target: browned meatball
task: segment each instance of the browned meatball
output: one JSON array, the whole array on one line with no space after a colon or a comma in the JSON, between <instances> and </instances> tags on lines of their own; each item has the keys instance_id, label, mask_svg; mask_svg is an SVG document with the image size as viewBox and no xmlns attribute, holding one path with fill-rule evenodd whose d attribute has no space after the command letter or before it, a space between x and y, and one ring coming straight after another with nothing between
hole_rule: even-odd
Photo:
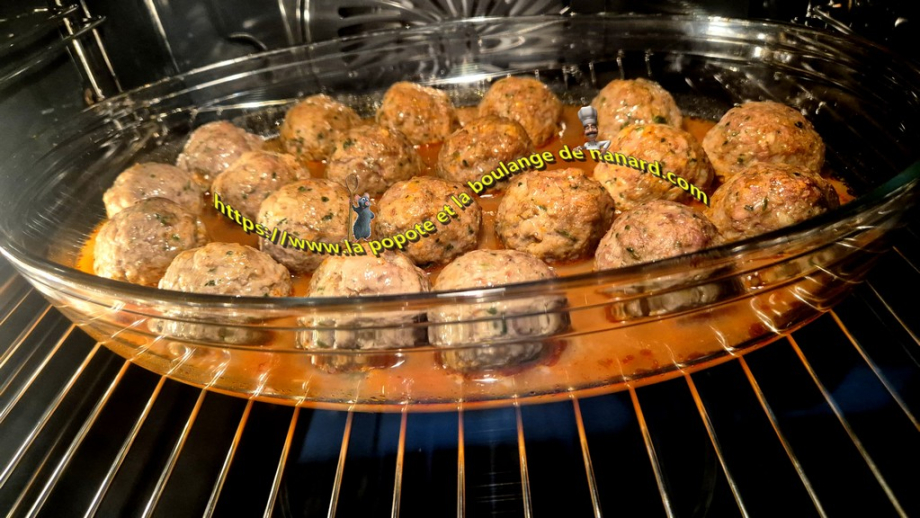
<instances>
[{"instance_id":1,"label":"browned meatball","mask_svg":"<svg viewBox=\"0 0 920 518\"><path fill-rule=\"evenodd\" d=\"M728 177L742 171L750 164L756 162L793 165L819 174L824 161L825 145L810 122L798 111L786 105L769 102L749 102L728 111L716 125L709 130L703 141L703 146L719 176Z\"/></svg>"},{"instance_id":2,"label":"browned meatball","mask_svg":"<svg viewBox=\"0 0 920 518\"><path fill-rule=\"evenodd\" d=\"M655 200L640 205L618 217L598 246L595 256L595 270L618 268L694 252L711 246L718 235L716 228L703 214L684 205L671 201Z\"/></svg>"},{"instance_id":3,"label":"browned meatball","mask_svg":"<svg viewBox=\"0 0 920 518\"><path fill-rule=\"evenodd\" d=\"M456 111L460 126L462 127L474 120L480 117L479 114L478 105L471 106L465 106L457 108Z\"/></svg>"},{"instance_id":4,"label":"browned meatball","mask_svg":"<svg viewBox=\"0 0 920 518\"><path fill-rule=\"evenodd\" d=\"M829 183L815 174L798 166L782 164L755 163L745 170L731 177L713 194L708 215L725 240L731 241L762 234L801 222L839 206L838 194Z\"/></svg>"},{"instance_id":5,"label":"browned meatball","mask_svg":"<svg viewBox=\"0 0 920 518\"><path fill-rule=\"evenodd\" d=\"M428 312L430 343L446 349L440 356L445 367L460 371L491 369L515 365L536 359L547 349L538 339L561 331L568 323L567 315L559 310L566 305L565 297L545 296L512 301L470 304L450 304L437 307ZM474 250L455 259L440 272L434 286L435 291L483 288L530 281L555 278L555 272L539 259L529 254L512 250ZM514 340L518 343L495 346L449 350L454 347L488 342L497 340ZM519 343L523 339L533 339L533 342Z\"/></svg>"},{"instance_id":6,"label":"browned meatball","mask_svg":"<svg viewBox=\"0 0 920 518\"><path fill-rule=\"evenodd\" d=\"M107 216L111 218L120 211L144 199L155 198L166 198L197 214L203 209L202 190L189 173L171 165L154 163L138 163L119 174L112 186L103 195Z\"/></svg>"},{"instance_id":7,"label":"browned meatball","mask_svg":"<svg viewBox=\"0 0 920 518\"><path fill-rule=\"evenodd\" d=\"M182 152L177 159L177 166L188 171L201 175L205 180L209 181L230 167L244 152L259 150L265 145L261 137L250 133L226 121L216 121L202 126L195 130L190 136Z\"/></svg>"},{"instance_id":8,"label":"browned meatball","mask_svg":"<svg viewBox=\"0 0 920 518\"><path fill-rule=\"evenodd\" d=\"M529 154L533 151L533 146L525 129L519 124L511 119L489 115L471 121L461 129L452 134L444 143L438 157L438 176L453 181L465 184L471 181L478 181L483 175L496 168L500 162L512 161ZM504 183L498 183L494 189L504 188Z\"/></svg>"},{"instance_id":9,"label":"browned meatball","mask_svg":"<svg viewBox=\"0 0 920 518\"><path fill-rule=\"evenodd\" d=\"M260 240L260 248L293 272L300 274L312 272L321 263L325 256L319 253L298 249L297 244L303 240L319 243L339 244L345 239L350 209L347 191L340 185L330 180L322 179L310 179L289 184L272 193L260 206L258 222L270 232L277 230L277 243L264 239ZM283 230L288 236L282 245L280 235Z\"/></svg>"},{"instance_id":10,"label":"browned meatball","mask_svg":"<svg viewBox=\"0 0 920 518\"><path fill-rule=\"evenodd\" d=\"M219 194L222 202L231 206L252 220L257 219L260 205L264 199L284 185L297 181L299 177L307 175L292 155L260 151L245 153L227 170L215 179L211 189L212 193Z\"/></svg>"},{"instance_id":11,"label":"browned meatball","mask_svg":"<svg viewBox=\"0 0 920 518\"><path fill-rule=\"evenodd\" d=\"M530 254L513 250L487 250L483 249L469 252L457 258L443 268L439 274L435 283L435 290L442 291L481 287L491 287L557 277L554 270L538 258ZM478 337L473 340L482 339Z\"/></svg>"},{"instance_id":12,"label":"browned meatball","mask_svg":"<svg viewBox=\"0 0 920 518\"><path fill-rule=\"evenodd\" d=\"M183 251L204 245L207 241L207 234L204 226L198 217L170 200L159 198L150 198L139 202L119 212L103 225L96 239L94 250L94 272L100 276L155 287L175 257Z\"/></svg>"},{"instance_id":13,"label":"browned meatball","mask_svg":"<svg viewBox=\"0 0 920 518\"><path fill-rule=\"evenodd\" d=\"M286 115L280 129L280 139L286 151L302 160L309 161L324 160L332 154L335 144L347 130L362 123L360 118L352 109L324 94L319 94L308 97L291 108Z\"/></svg>"},{"instance_id":14,"label":"browned meatball","mask_svg":"<svg viewBox=\"0 0 920 518\"><path fill-rule=\"evenodd\" d=\"M183 252L175 258L159 284L159 288L190 293L255 297L286 297L292 294L292 281L289 271L266 254L251 247L232 243L211 243L203 247ZM215 343L227 343L241 345L260 345L270 341L273 333L251 325L259 320L243 313L234 312L231 307L227 312L205 312L192 309L174 310L169 312L170 319L152 319L148 325L153 331L166 337Z\"/></svg>"},{"instance_id":15,"label":"browned meatball","mask_svg":"<svg viewBox=\"0 0 920 518\"><path fill-rule=\"evenodd\" d=\"M211 243L202 247L182 252L175 257L163 277L159 282L159 288L184 292L253 297L285 297L291 295L293 287L290 273L284 266L278 263L267 254L251 247L233 243Z\"/></svg>"},{"instance_id":16,"label":"browned meatball","mask_svg":"<svg viewBox=\"0 0 920 518\"><path fill-rule=\"evenodd\" d=\"M614 202L600 184L591 179L581 169L569 168L564 170L542 171L532 171L510 179L509 187L498 208L495 224L496 233L507 248L527 252L545 261L564 261L580 259L591 255L600 240L614 219Z\"/></svg>"},{"instance_id":17,"label":"browned meatball","mask_svg":"<svg viewBox=\"0 0 920 518\"><path fill-rule=\"evenodd\" d=\"M561 101L544 83L532 78L507 77L492 84L480 103L479 108L480 116L495 115L511 119L519 123L526 131L534 146L543 146L558 132L563 109Z\"/></svg>"},{"instance_id":18,"label":"browned meatball","mask_svg":"<svg viewBox=\"0 0 920 518\"><path fill-rule=\"evenodd\" d=\"M369 255L347 256L348 257L334 256L327 257L313 275L311 279L308 296L313 297L350 297L397 294L426 292L430 290L430 284L424 271L415 266L402 252L385 251L378 256ZM373 344L367 344L371 347L378 347Z\"/></svg>"},{"instance_id":19,"label":"browned meatball","mask_svg":"<svg viewBox=\"0 0 920 518\"><path fill-rule=\"evenodd\" d=\"M424 327L412 325L424 317L419 312L405 311L369 312L368 311L326 313L320 317L298 319L301 326L309 327L324 327L328 329L315 329L298 333L297 342L299 347L312 350L340 349L345 350L370 350L365 354L317 354L311 358L313 364L328 372L349 372L391 367L403 361L399 355L380 353L381 349L408 347L424 344L426 340ZM389 251L377 256L327 257L314 273L310 284L309 297L369 297L384 295L430 292L430 284L425 273L414 265L404 254Z\"/></svg>"},{"instance_id":20,"label":"browned meatball","mask_svg":"<svg viewBox=\"0 0 920 518\"><path fill-rule=\"evenodd\" d=\"M611 139L622 129L632 124L664 124L679 128L683 125L681 112L671 95L657 83L641 78L631 80L613 80L602 89L593 100L591 104L598 112L598 139Z\"/></svg>"},{"instance_id":21,"label":"browned meatball","mask_svg":"<svg viewBox=\"0 0 920 518\"><path fill-rule=\"evenodd\" d=\"M388 251L377 257L370 255L342 257L328 256L315 271L311 280L308 297L364 297L382 295L430 292L430 284L426 274L412 263L404 254ZM407 326L420 318L418 313L402 311L371 313L357 311L350 313L338 313L315 318L304 318L299 321L305 326L368 328L363 330L317 330L300 333L299 342L305 348L328 349L380 349L411 346L424 339L424 328L414 329ZM375 327L390 327L393 329L375 329Z\"/></svg>"},{"instance_id":22,"label":"browned meatball","mask_svg":"<svg viewBox=\"0 0 920 518\"><path fill-rule=\"evenodd\" d=\"M376 115L377 124L395 129L403 134L415 145L420 145L441 142L457 128L459 124L455 110L449 98L443 91L407 82L399 82L392 85L385 94Z\"/></svg>"},{"instance_id":23,"label":"browned meatball","mask_svg":"<svg viewBox=\"0 0 920 518\"><path fill-rule=\"evenodd\" d=\"M379 195L396 182L410 179L420 173L420 161L418 155L406 137L396 130L376 125L354 127L344 134L333 153L325 170L326 177L345 186L348 175L355 174L358 180L357 192Z\"/></svg>"},{"instance_id":24,"label":"browned meatball","mask_svg":"<svg viewBox=\"0 0 920 518\"><path fill-rule=\"evenodd\" d=\"M622 160L609 163L605 160L599 163L594 170L594 178L603 185L613 198L619 211L629 210L641 203L655 199L681 201L690 199L695 193L708 191L714 177L714 173L703 149L691 134L675 127L661 124L633 124L619 131L610 146L610 152L622 155ZM657 161L660 165L659 171L653 171L647 166L644 171L618 163L627 163L629 157L651 164ZM681 189L680 178L687 182L689 190ZM677 175L668 177L668 172ZM620 158L613 154L613 159Z\"/></svg>"},{"instance_id":25,"label":"browned meatball","mask_svg":"<svg viewBox=\"0 0 920 518\"><path fill-rule=\"evenodd\" d=\"M434 224L436 232L407 245L406 253L417 265L426 265L434 263L445 263L463 253L476 248L481 222L481 209L467 188L459 184L431 177L420 176L394 185L380 198L375 221L376 227L375 239L381 239L403 233L427 221ZM471 197L472 203L461 211L452 200L451 195L459 198L462 192ZM438 213L445 210L445 205L457 215L446 224L439 222L436 217Z\"/></svg>"}]
</instances>

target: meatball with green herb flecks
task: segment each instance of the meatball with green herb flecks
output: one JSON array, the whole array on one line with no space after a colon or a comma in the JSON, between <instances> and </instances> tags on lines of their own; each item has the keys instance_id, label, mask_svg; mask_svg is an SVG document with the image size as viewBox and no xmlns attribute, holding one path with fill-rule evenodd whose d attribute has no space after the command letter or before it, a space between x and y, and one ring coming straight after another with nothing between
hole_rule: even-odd
<instances>
[{"instance_id":1,"label":"meatball with green herb flecks","mask_svg":"<svg viewBox=\"0 0 920 518\"><path fill-rule=\"evenodd\" d=\"M376 114L376 120L379 125L392 128L402 133L415 145L422 145L440 142L460 126L454 106L445 92L437 89L408 82L397 82L388 89Z\"/></svg>"},{"instance_id":2,"label":"meatball with green herb flecks","mask_svg":"<svg viewBox=\"0 0 920 518\"><path fill-rule=\"evenodd\" d=\"M718 175L724 179L743 171L751 164L756 162L793 165L814 173L820 173L824 161L825 145L811 123L797 109L778 103L768 102L748 102L730 110L707 132L702 144Z\"/></svg>"},{"instance_id":3,"label":"meatball with green herb flecks","mask_svg":"<svg viewBox=\"0 0 920 518\"><path fill-rule=\"evenodd\" d=\"M522 125L534 146L543 146L558 132L563 110L562 102L545 84L535 78L507 77L493 83L480 102L478 110L480 116L493 115L509 118Z\"/></svg>"},{"instance_id":4,"label":"meatball with green herb flecks","mask_svg":"<svg viewBox=\"0 0 920 518\"><path fill-rule=\"evenodd\" d=\"M99 276L147 286L155 287L175 257L183 251L204 245L208 241L205 227L197 216L172 201L161 198L150 198L139 202L117 213L101 227L94 244L94 272Z\"/></svg>"},{"instance_id":5,"label":"meatball with green herb flecks","mask_svg":"<svg viewBox=\"0 0 920 518\"><path fill-rule=\"evenodd\" d=\"M511 178L506 192L498 208L495 223L495 230L505 247L529 253L547 262L578 260L592 255L598 243L614 219L614 202L601 185L589 177L581 169L569 168L564 170L532 171Z\"/></svg>"},{"instance_id":6,"label":"meatball with green herb flecks","mask_svg":"<svg viewBox=\"0 0 920 518\"><path fill-rule=\"evenodd\" d=\"M329 312L320 317L307 317L299 319L299 325L312 329L298 332L297 341L298 347L314 351L327 351L312 357L312 363L328 372L345 372L364 371L375 368L387 368L400 362L400 355L381 352L381 350L422 345L426 343L425 328L416 324L425 316L417 311L399 311L372 312L364 311ZM430 285L427 275L402 253L387 251L378 256L368 255L326 258L315 272L311 280L308 295L312 297L368 297L429 292ZM342 354L329 353L332 350L367 350L366 354L353 352Z\"/></svg>"},{"instance_id":7,"label":"meatball with green herb flecks","mask_svg":"<svg viewBox=\"0 0 920 518\"><path fill-rule=\"evenodd\" d=\"M265 253L248 246L232 243L211 243L205 246L183 252L176 257L159 283L159 288L189 293L244 297L286 297L292 294L293 285L289 271ZM170 309L166 314L171 318L161 319L151 319L148 324L149 328L168 340L174 339L243 345L261 345L269 342L272 337L272 331L260 329L256 324L259 320L246 311L238 311L230 304L225 311L203 310L194 308Z\"/></svg>"},{"instance_id":8,"label":"meatball with green herb flecks","mask_svg":"<svg viewBox=\"0 0 920 518\"><path fill-rule=\"evenodd\" d=\"M323 244L340 248L346 236L350 207L347 191L340 185L327 179L310 179L289 184L276 191L263 201L260 207L258 222L267 230L270 239L260 239L261 250L267 253L294 273L299 274L309 273L316 269L325 257L322 253L309 250L310 243L321 248Z\"/></svg>"},{"instance_id":9,"label":"meatball with green herb flecks","mask_svg":"<svg viewBox=\"0 0 920 518\"><path fill-rule=\"evenodd\" d=\"M230 205L252 220L257 220L260 205L269 195L285 185L294 182L307 175L294 157L290 155L263 151L257 151L246 153L214 181L211 189L212 193L220 196L222 203Z\"/></svg>"},{"instance_id":10,"label":"meatball with green herb flecks","mask_svg":"<svg viewBox=\"0 0 920 518\"><path fill-rule=\"evenodd\" d=\"M656 199L676 201L689 201L692 197L704 201L715 175L703 149L691 134L678 128L662 124L633 124L619 131L612 142L608 154L604 154L593 172L594 179L601 183L614 200L619 211L627 211L642 203Z\"/></svg>"},{"instance_id":11,"label":"meatball with green herb flecks","mask_svg":"<svg viewBox=\"0 0 920 518\"><path fill-rule=\"evenodd\" d=\"M262 149L264 145L263 139L257 135L248 132L226 121L218 121L205 124L194 131L190 136L177 160L176 165L180 168L199 175L206 185L232 165L243 153Z\"/></svg>"},{"instance_id":12,"label":"meatball with green herb flecks","mask_svg":"<svg viewBox=\"0 0 920 518\"><path fill-rule=\"evenodd\" d=\"M171 165L155 163L138 163L123 171L116 179L113 184L103 195L107 216L111 218L120 211L142 200L152 198L165 198L177 203L193 213L198 214L203 210L202 189L189 173Z\"/></svg>"},{"instance_id":13,"label":"meatball with green herb flecks","mask_svg":"<svg viewBox=\"0 0 920 518\"><path fill-rule=\"evenodd\" d=\"M633 124L664 124L679 128L683 125L681 112L671 95L657 83L643 78L629 80L613 80L604 87L590 103L598 111L598 140L611 139L622 129Z\"/></svg>"},{"instance_id":14,"label":"meatball with green herb flecks","mask_svg":"<svg viewBox=\"0 0 920 518\"><path fill-rule=\"evenodd\" d=\"M443 350L440 354L443 366L462 372L493 369L517 365L539 358L548 347L539 340L563 331L569 322L564 310L566 299L560 296L537 296L524 299L465 304L451 303L431 309L428 313L430 342ZM487 288L517 283L556 278L555 272L539 259L529 254L512 250L474 250L455 259L440 272L434 285L434 291ZM507 341L513 343L486 347L456 348L496 341Z\"/></svg>"},{"instance_id":15,"label":"meatball with green herb flecks","mask_svg":"<svg viewBox=\"0 0 920 518\"><path fill-rule=\"evenodd\" d=\"M210 243L202 247L185 251L175 257L163 277L159 282L159 288L184 292L253 297L286 297L292 294L292 281L289 271L267 254L248 246L232 243Z\"/></svg>"},{"instance_id":16,"label":"meatball with green herb flecks","mask_svg":"<svg viewBox=\"0 0 920 518\"><path fill-rule=\"evenodd\" d=\"M713 193L708 215L726 241L732 241L754 236L796 224L835 208L839 206L839 198L835 190L826 180L802 167L784 164L755 163L742 172L731 177Z\"/></svg>"},{"instance_id":17,"label":"meatball with green herb flecks","mask_svg":"<svg viewBox=\"0 0 920 518\"><path fill-rule=\"evenodd\" d=\"M317 161L326 159L332 154L335 144L346 131L361 124L359 116L349 107L324 94L318 94L306 98L295 105L287 112L280 128L280 139L285 151L304 161Z\"/></svg>"},{"instance_id":18,"label":"meatball with green herb flecks","mask_svg":"<svg viewBox=\"0 0 920 518\"><path fill-rule=\"evenodd\" d=\"M661 200L655 200L640 205L629 211L622 214L613 224L598 246L595 256L595 270L602 270L624 267L636 264L655 261L701 250L713 245L718 236L717 228L701 213L677 202Z\"/></svg>"},{"instance_id":19,"label":"meatball with green herb flecks","mask_svg":"<svg viewBox=\"0 0 920 518\"><path fill-rule=\"evenodd\" d=\"M418 232L417 224L424 230L424 225L427 221L433 230L406 245L405 252L416 265L443 264L460 255L477 247L483 211L466 186L433 177L419 176L407 181L395 183L380 199L376 207L375 232L371 239L380 240L411 231ZM458 203L462 206L465 199L470 204L461 209ZM436 216L442 212L444 221L439 221Z\"/></svg>"},{"instance_id":20,"label":"meatball with green herb flecks","mask_svg":"<svg viewBox=\"0 0 920 518\"><path fill-rule=\"evenodd\" d=\"M472 120L461 129L452 134L444 143L439 153L437 173L439 177L465 184L472 181L479 181L484 175L497 168L500 162L509 162L533 153L533 146L525 129L518 123L508 118L489 115ZM504 182L497 182L492 192L497 191L505 186Z\"/></svg>"},{"instance_id":21,"label":"meatball with green herb flecks","mask_svg":"<svg viewBox=\"0 0 920 518\"><path fill-rule=\"evenodd\" d=\"M396 182L410 179L420 173L420 161L417 153L407 138L397 130L377 125L367 125L353 128L343 134L329 160L324 175L329 179L346 186L346 179L353 174L359 180L355 193L381 194Z\"/></svg>"}]
</instances>

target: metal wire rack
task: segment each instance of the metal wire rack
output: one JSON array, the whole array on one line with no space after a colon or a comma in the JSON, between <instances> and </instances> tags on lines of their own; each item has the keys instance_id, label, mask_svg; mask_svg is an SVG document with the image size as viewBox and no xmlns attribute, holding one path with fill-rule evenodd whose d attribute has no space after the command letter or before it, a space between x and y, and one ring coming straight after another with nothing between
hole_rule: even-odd
<instances>
[{"instance_id":1,"label":"metal wire rack","mask_svg":"<svg viewBox=\"0 0 920 518\"><path fill-rule=\"evenodd\" d=\"M910 228L901 230L896 249L882 258L867 282L833 310L776 343L725 364L675 380L613 394L552 404L442 413L414 412L374 414L279 406L221 395L156 376L113 354L69 323L4 262L0 270L0 507L7 516L447 516L920 516L917 469L920 464L920 328L907 286L916 286L920 275L920 236Z\"/></svg>"}]
</instances>

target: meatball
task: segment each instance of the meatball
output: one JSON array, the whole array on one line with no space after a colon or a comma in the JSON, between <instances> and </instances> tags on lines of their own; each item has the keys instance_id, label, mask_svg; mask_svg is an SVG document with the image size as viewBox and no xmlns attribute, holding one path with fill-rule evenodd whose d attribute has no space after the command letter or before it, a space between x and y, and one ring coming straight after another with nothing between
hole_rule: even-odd
<instances>
[{"instance_id":1,"label":"meatball","mask_svg":"<svg viewBox=\"0 0 920 518\"><path fill-rule=\"evenodd\" d=\"M824 161L825 145L810 122L798 111L786 105L769 102L749 102L728 111L717 124L708 131L702 144L718 175L725 178L743 171L750 163L761 162L777 164L787 164L816 173L820 172Z\"/></svg>"},{"instance_id":2,"label":"meatball","mask_svg":"<svg viewBox=\"0 0 920 518\"><path fill-rule=\"evenodd\" d=\"M299 177L307 175L292 155L262 151L246 152L228 169L214 180L211 190L213 194L219 194L223 203L228 204L252 220L258 219L259 208L263 200L284 185L297 181Z\"/></svg>"},{"instance_id":3,"label":"meatball","mask_svg":"<svg viewBox=\"0 0 920 518\"><path fill-rule=\"evenodd\" d=\"M527 252L545 261L562 261L575 260L591 255L600 240L614 219L614 203L606 191L580 169L570 168L564 170L542 171L532 171L511 179L509 187L498 208L494 229L506 248Z\"/></svg>"},{"instance_id":4,"label":"meatball","mask_svg":"<svg viewBox=\"0 0 920 518\"><path fill-rule=\"evenodd\" d=\"M624 267L663 259L697 251L721 243L716 227L703 215L695 210L675 202L655 199L621 215L614 223L598 247L595 258L595 271ZM697 274L689 278L685 275L661 277L651 284L623 285L605 290L612 299L620 299L606 307L607 317L614 321L625 321L695 309L729 297L737 292L736 279L716 276L706 283L706 274ZM698 281L687 287L690 280Z\"/></svg>"},{"instance_id":5,"label":"meatball","mask_svg":"<svg viewBox=\"0 0 920 518\"><path fill-rule=\"evenodd\" d=\"M310 283L308 297L347 297L415 293L430 291L430 284L424 271L415 266L403 253L387 251L375 257L371 255L343 256L328 256L314 273ZM365 347L380 347L369 343Z\"/></svg>"},{"instance_id":6,"label":"meatball","mask_svg":"<svg viewBox=\"0 0 920 518\"><path fill-rule=\"evenodd\" d=\"M211 243L203 247L182 252L174 260L159 283L159 288L190 293L256 297L286 297L292 294L292 280L288 270L266 254L251 247L233 243ZM272 333L249 325L259 321L251 316L236 314L231 306L227 312L202 314L193 310L173 311L169 313L176 319L153 319L148 326L165 337L214 343L227 343L239 345L258 345L270 342Z\"/></svg>"},{"instance_id":7,"label":"meatball","mask_svg":"<svg viewBox=\"0 0 920 518\"><path fill-rule=\"evenodd\" d=\"M496 115L511 119L519 123L526 131L534 146L541 146L547 143L559 129L563 106L557 96L543 83L533 78L508 77L493 83L479 104L479 116Z\"/></svg>"},{"instance_id":8,"label":"meatball","mask_svg":"<svg viewBox=\"0 0 920 518\"><path fill-rule=\"evenodd\" d=\"M378 212L375 219L377 240L403 233L429 220L436 226L436 232L406 245L406 253L415 264L422 265L448 262L459 255L476 248L481 224L482 212L479 204L470 194L466 187L456 183L431 177L420 176L391 186L380 199ZM440 211L451 211L457 215L445 223L438 223L436 217ZM463 209L458 208L451 196L460 199L464 196L469 196L471 203Z\"/></svg>"},{"instance_id":9,"label":"meatball","mask_svg":"<svg viewBox=\"0 0 920 518\"><path fill-rule=\"evenodd\" d=\"M837 193L829 183L819 176L799 166L783 164L755 163L742 172L729 178L712 196L709 217L726 241L732 241L761 234L798 223L840 206Z\"/></svg>"},{"instance_id":10,"label":"meatball","mask_svg":"<svg viewBox=\"0 0 920 518\"><path fill-rule=\"evenodd\" d=\"M619 211L629 210L644 202L656 199L678 201L689 200L693 194L705 193L714 179L714 173L703 149L692 135L675 127L661 124L636 124L625 127L617 133L610 147L611 153L595 167L594 178L603 185L613 198ZM629 157L648 163L643 170L635 168L636 162L629 163ZM681 177L688 183L689 190L682 189L678 182ZM657 161L659 165L656 171L652 165Z\"/></svg>"},{"instance_id":11,"label":"meatball","mask_svg":"<svg viewBox=\"0 0 920 518\"><path fill-rule=\"evenodd\" d=\"M713 244L718 235L716 228L703 214L684 205L671 201L655 200L643 204L621 215L613 224L598 246L595 256L595 270L618 268L694 252L708 247Z\"/></svg>"},{"instance_id":12,"label":"meatball","mask_svg":"<svg viewBox=\"0 0 920 518\"><path fill-rule=\"evenodd\" d=\"M187 172L171 165L154 163L137 163L119 174L112 186L104 193L103 198L106 209L107 217L111 218L120 211L133 205L141 200L152 198L163 198L171 200L193 213L198 214L203 210L202 189Z\"/></svg>"},{"instance_id":13,"label":"meatball","mask_svg":"<svg viewBox=\"0 0 920 518\"><path fill-rule=\"evenodd\" d=\"M682 114L672 96L656 82L640 78L632 80L613 80L604 87L590 103L598 111L598 139L611 139L622 129L632 124L648 124L653 123L669 125L679 129L682 124Z\"/></svg>"},{"instance_id":14,"label":"meatball","mask_svg":"<svg viewBox=\"0 0 920 518\"><path fill-rule=\"evenodd\" d=\"M159 198L150 198L139 202L119 212L103 225L96 238L94 250L94 271L98 276L154 287L166 271L174 257L186 250L204 245L208 241L205 227L196 215L170 200Z\"/></svg>"},{"instance_id":15,"label":"meatball","mask_svg":"<svg viewBox=\"0 0 920 518\"><path fill-rule=\"evenodd\" d=\"M443 91L407 82L397 82L388 89L376 114L377 123L397 130L406 136L412 144L419 145L441 142L459 126L457 115L449 98Z\"/></svg>"},{"instance_id":16,"label":"meatball","mask_svg":"<svg viewBox=\"0 0 920 518\"><path fill-rule=\"evenodd\" d=\"M347 193L343 187L333 181L324 179L310 179L289 184L276 191L263 201L260 207L258 222L271 232L277 230L276 243L266 239L260 240L260 248L293 272L300 274L312 272L323 260L323 255L303 249L306 241L321 243L336 243L345 239L350 209ZM280 236L286 231L286 239Z\"/></svg>"},{"instance_id":17,"label":"meatball","mask_svg":"<svg viewBox=\"0 0 920 518\"><path fill-rule=\"evenodd\" d=\"M175 257L159 283L158 288L193 293L202 293L222 295L256 297L285 297L291 295L293 287L290 272L267 254L251 247L234 243L210 243L202 247L182 252Z\"/></svg>"},{"instance_id":18,"label":"meatball","mask_svg":"<svg viewBox=\"0 0 920 518\"><path fill-rule=\"evenodd\" d=\"M465 184L471 181L477 181L485 174L499 166L499 162L509 162L532 153L533 146L525 129L519 124L511 119L489 115L469 122L461 129L452 134L444 143L439 153L437 175L443 178Z\"/></svg>"},{"instance_id":19,"label":"meatball","mask_svg":"<svg viewBox=\"0 0 920 518\"><path fill-rule=\"evenodd\" d=\"M420 161L418 155L407 138L398 131L390 128L374 125L353 128L345 133L333 153L325 170L326 177L345 186L348 175L355 174L358 180L357 192L379 195L396 182L410 179L420 173Z\"/></svg>"},{"instance_id":20,"label":"meatball","mask_svg":"<svg viewBox=\"0 0 920 518\"><path fill-rule=\"evenodd\" d=\"M216 121L204 125L195 130L190 136L177 160L177 166L190 172L197 173L207 180L211 180L231 166L243 153L262 149L264 142L261 137L250 133L226 121Z\"/></svg>"},{"instance_id":21,"label":"meatball","mask_svg":"<svg viewBox=\"0 0 920 518\"><path fill-rule=\"evenodd\" d=\"M359 297L426 292L430 291L430 284L426 274L418 268L403 254L396 252L386 252L377 257L372 255L327 257L315 271L310 283L308 297ZM413 346L424 340L424 329L410 326L421 317L418 313L399 311L372 313L356 311L300 319L300 324L305 326L349 328L305 331L299 334L298 343L306 349L381 349Z\"/></svg>"},{"instance_id":22,"label":"meatball","mask_svg":"<svg viewBox=\"0 0 920 518\"><path fill-rule=\"evenodd\" d=\"M335 144L347 130L362 123L359 116L352 109L324 94L308 97L291 108L286 115L280 129L280 139L286 151L304 161L317 161L327 159L334 150Z\"/></svg>"},{"instance_id":23,"label":"meatball","mask_svg":"<svg viewBox=\"0 0 920 518\"><path fill-rule=\"evenodd\" d=\"M566 306L565 298L556 296L540 296L519 300L470 304L453 304L436 307L428 312L430 343L446 349L439 355L445 367L462 372L500 368L524 363L541 357L550 347L540 342L540 338L547 337L565 329L568 324L567 314L560 310ZM481 288L557 277L555 272L544 263L532 255L512 250L475 250L457 258L442 270L434 284L435 291ZM497 340L513 342L494 346L456 349L451 348L492 342Z\"/></svg>"}]
</instances>

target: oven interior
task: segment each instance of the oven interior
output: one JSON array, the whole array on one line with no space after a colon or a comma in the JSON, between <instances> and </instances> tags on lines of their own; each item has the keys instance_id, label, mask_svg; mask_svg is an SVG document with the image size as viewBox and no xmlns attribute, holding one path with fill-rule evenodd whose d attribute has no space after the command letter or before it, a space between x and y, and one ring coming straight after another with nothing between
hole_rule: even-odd
<instances>
[{"instance_id":1,"label":"oven interior","mask_svg":"<svg viewBox=\"0 0 920 518\"><path fill-rule=\"evenodd\" d=\"M774 344L721 365L673 380L599 397L488 410L375 414L277 406L208 392L152 374L111 353L75 327L36 292L4 260L0 265L0 509L8 516L257 516L716 516L920 516L917 467L920 463L920 321L914 315L911 292L920 279L920 227L914 223L898 231L894 249L881 258L866 282L830 312ZM915 6L904 2L701 2L553 1L520 2L280 0L276 2L58 0L22 2L0 8L0 111L3 115L0 157L15 151L17 142L107 96L202 65L250 53L374 30L406 27L455 17L536 14L584 16L600 12L683 12L781 20L861 35L910 54L908 36Z\"/></svg>"}]
</instances>

